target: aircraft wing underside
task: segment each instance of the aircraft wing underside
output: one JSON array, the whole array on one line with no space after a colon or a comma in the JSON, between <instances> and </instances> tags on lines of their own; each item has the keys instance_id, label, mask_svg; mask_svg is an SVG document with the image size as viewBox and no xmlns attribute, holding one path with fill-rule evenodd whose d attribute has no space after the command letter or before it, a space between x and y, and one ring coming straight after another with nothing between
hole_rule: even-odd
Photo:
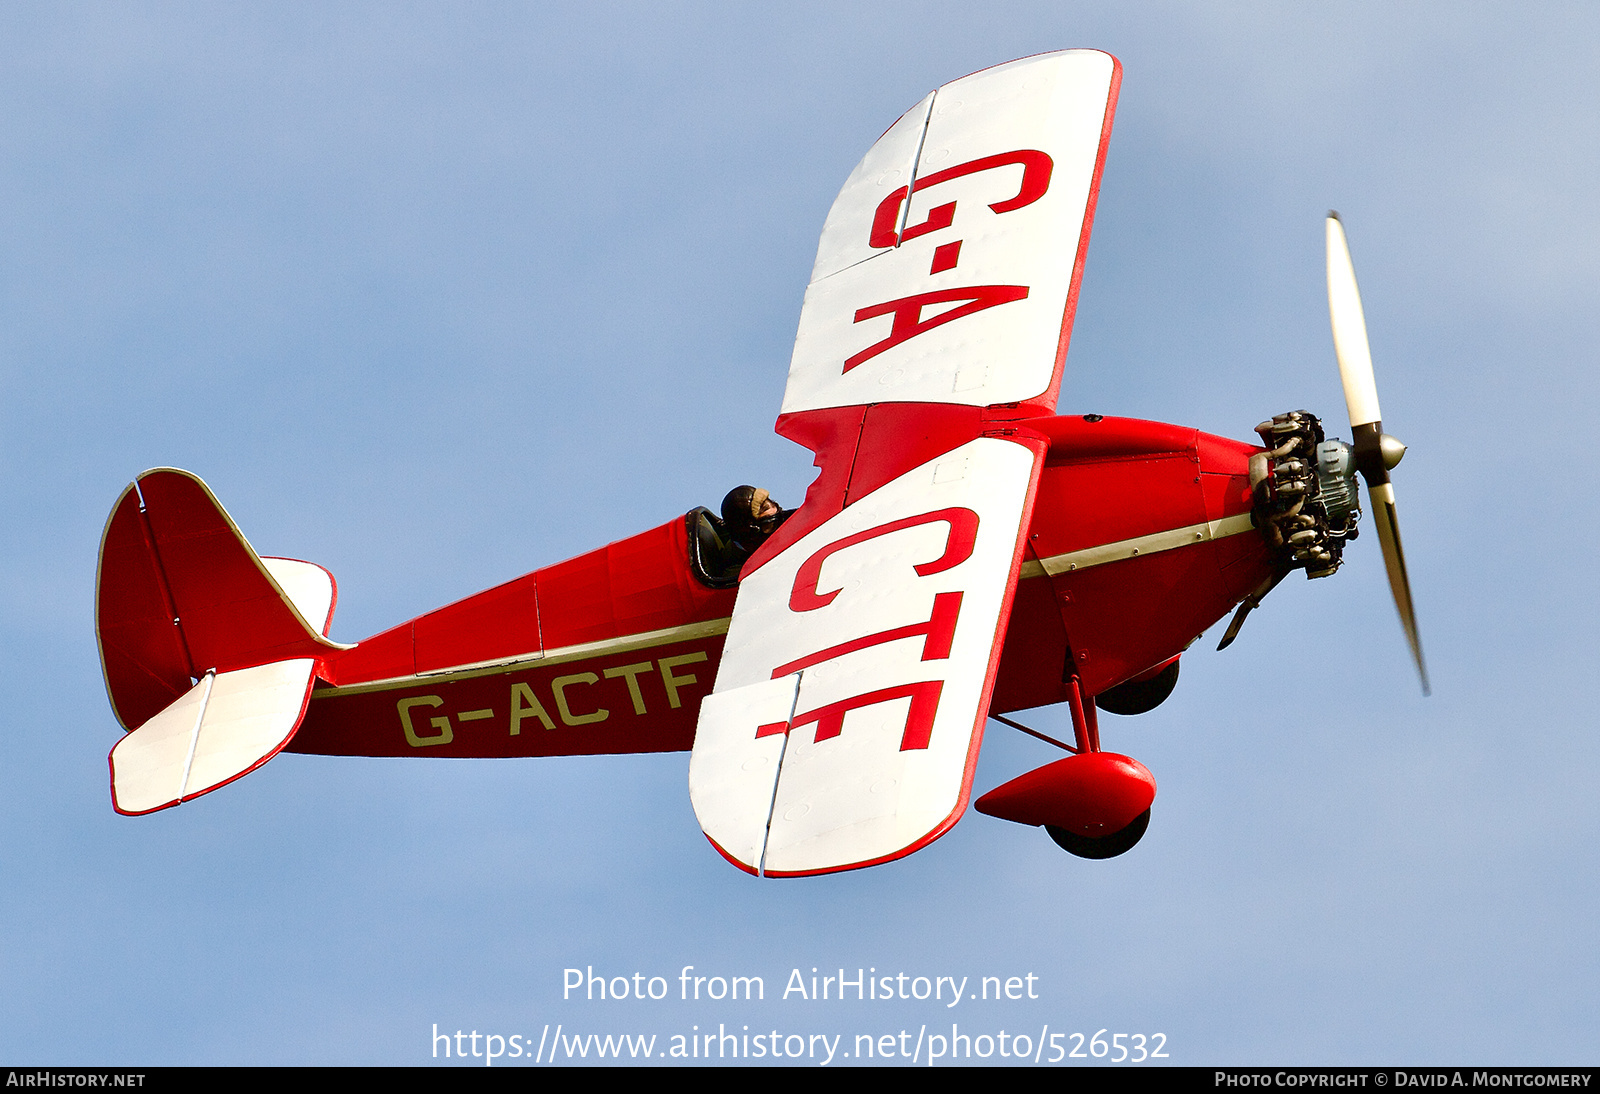
<instances>
[{"instance_id":1,"label":"aircraft wing underside","mask_svg":"<svg viewBox=\"0 0 1600 1094\"><path fill-rule=\"evenodd\" d=\"M702 705L690 770L691 797L706 835L737 865L770 875L805 874L862 866L907 854L945 832L965 808L1022 549L1019 532L1030 509L1045 445L982 436L910 471L829 520L742 582L715 689Z\"/></svg>"},{"instance_id":2,"label":"aircraft wing underside","mask_svg":"<svg viewBox=\"0 0 1600 1094\"><path fill-rule=\"evenodd\" d=\"M726 857L750 872L781 876L847 870L901 857L931 842L955 823L966 806L1047 442L1019 421L1054 410L1119 76L1115 59L1095 51L1066 51L991 68L937 89L887 130L853 172L828 215L799 326L778 432L813 449L820 471L803 505L744 568L715 689L701 707L690 771L691 798L705 833Z\"/></svg>"},{"instance_id":3,"label":"aircraft wing underside","mask_svg":"<svg viewBox=\"0 0 1600 1094\"><path fill-rule=\"evenodd\" d=\"M799 324L782 413L888 402L947 403L970 405L1030 404L1036 413L1053 413L1121 74L1114 57L1097 51L1075 50L1027 58L980 72L939 88L898 120L873 146L846 182L828 215Z\"/></svg>"}]
</instances>

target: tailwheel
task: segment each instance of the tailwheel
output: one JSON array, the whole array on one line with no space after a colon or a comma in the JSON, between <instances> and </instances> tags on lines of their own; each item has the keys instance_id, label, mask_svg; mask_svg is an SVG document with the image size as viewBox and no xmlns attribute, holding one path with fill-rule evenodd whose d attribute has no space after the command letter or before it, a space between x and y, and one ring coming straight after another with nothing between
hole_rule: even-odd
<instances>
[{"instance_id":1,"label":"tailwheel","mask_svg":"<svg viewBox=\"0 0 1600 1094\"><path fill-rule=\"evenodd\" d=\"M1116 857L1132 849L1146 833L1150 819L1150 808L1146 809L1122 829L1109 835L1098 837L1084 836L1064 828L1048 824L1044 826L1057 845L1077 857L1096 860Z\"/></svg>"}]
</instances>

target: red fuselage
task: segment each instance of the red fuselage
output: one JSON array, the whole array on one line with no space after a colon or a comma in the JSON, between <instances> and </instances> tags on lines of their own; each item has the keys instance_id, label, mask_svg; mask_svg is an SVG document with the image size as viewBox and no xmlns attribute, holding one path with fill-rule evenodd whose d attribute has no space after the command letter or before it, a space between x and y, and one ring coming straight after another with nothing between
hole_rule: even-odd
<instances>
[{"instance_id":1,"label":"red fuselage","mask_svg":"<svg viewBox=\"0 0 1600 1094\"><path fill-rule=\"evenodd\" d=\"M690 750L700 704L713 685L737 590L707 588L693 575L685 520L681 519L531 573L390 629L327 659L332 684L319 684L289 751L346 755L529 756ZM1174 658L1274 571L1269 548L1252 526L1248 459L1261 448L1178 426L1089 415L1017 421L1050 440L991 704L995 714L1065 701L1065 679L1076 672L1087 695L1095 695Z\"/></svg>"}]
</instances>

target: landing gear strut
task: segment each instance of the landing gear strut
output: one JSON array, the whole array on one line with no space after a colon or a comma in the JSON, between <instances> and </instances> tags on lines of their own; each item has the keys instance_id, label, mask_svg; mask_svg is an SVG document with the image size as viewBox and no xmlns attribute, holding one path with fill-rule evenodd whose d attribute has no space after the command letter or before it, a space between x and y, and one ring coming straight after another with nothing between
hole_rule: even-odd
<instances>
[{"instance_id":1,"label":"landing gear strut","mask_svg":"<svg viewBox=\"0 0 1600 1094\"><path fill-rule=\"evenodd\" d=\"M1123 854L1138 842L1148 827L1150 808L1157 786L1145 766L1127 756L1101 751L1094 701L1085 701L1079 680L1075 675L1067 681L1068 703L1072 715L1076 747L1055 741L1074 755L1020 776L983 796L975 805L980 812L1029 825L1042 825L1060 847L1079 857L1101 859Z\"/></svg>"},{"instance_id":2,"label":"landing gear strut","mask_svg":"<svg viewBox=\"0 0 1600 1094\"><path fill-rule=\"evenodd\" d=\"M1115 857L1132 849L1144 835L1150 821L1150 809L1147 805L1143 812L1121 828L1105 834L1082 832L1085 825L1081 822L1071 828L1050 824L1045 825L1046 831L1057 845L1075 856L1088 859L1105 859ZM1068 682L1069 702L1079 753L1101 754L1097 713L1100 697L1084 702L1078 676L1074 676ZM1152 709L1169 694L1176 682L1178 663L1175 659L1170 668L1170 676L1163 674L1155 678L1157 690L1164 691L1148 709ZM1142 766L1130 760L1136 766L1148 777ZM1154 784L1151 778L1150 787L1153 796Z\"/></svg>"}]
</instances>

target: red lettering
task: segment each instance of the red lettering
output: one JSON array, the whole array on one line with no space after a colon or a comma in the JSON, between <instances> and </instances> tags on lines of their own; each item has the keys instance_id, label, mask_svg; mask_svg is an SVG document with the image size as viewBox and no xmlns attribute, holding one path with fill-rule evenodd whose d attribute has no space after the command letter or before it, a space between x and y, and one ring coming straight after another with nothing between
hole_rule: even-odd
<instances>
[{"instance_id":1,"label":"red lettering","mask_svg":"<svg viewBox=\"0 0 1600 1094\"><path fill-rule=\"evenodd\" d=\"M1046 153L1036 150L1017 150L979 158L915 180L916 191L920 192L952 179L1013 164L1021 165L1024 169L1019 191L1014 197L990 204L990 209L998 214L1022 208L1038 200L1047 191L1054 163ZM918 225L908 226L897 235L896 230L901 208L909 193L908 187L901 187L885 198L877 208L869 237L869 245L878 248L894 247L913 238L950 226L953 221L955 201L931 209L926 221Z\"/></svg>"},{"instance_id":2,"label":"red lettering","mask_svg":"<svg viewBox=\"0 0 1600 1094\"><path fill-rule=\"evenodd\" d=\"M899 751L926 749L929 745L931 730L943 685L943 680L929 680L882 689L826 705L805 713L795 715L786 727L789 732L814 722L818 725L814 738L817 743L841 735L844 716L852 710L909 697L911 703ZM757 737L785 731L782 722L758 728Z\"/></svg>"},{"instance_id":3,"label":"red lettering","mask_svg":"<svg viewBox=\"0 0 1600 1094\"><path fill-rule=\"evenodd\" d=\"M958 264L960 251L963 241L959 240L936 247L930 267L930 276L954 268Z\"/></svg>"},{"instance_id":4,"label":"red lettering","mask_svg":"<svg viewBox=\"0 0 1600 1094\"><path fill-rule=\"evenodd\" d=\"M941 325L1002 304L1026 298L1030 292L1028 286L1006 285L985 285L928 292L858 309L853 321L857 323L891 313L894 317L889 336L847 358L841 372L846 373L873 357ZM968 300L969 302L926 319L921 318L922 309L928 305Z\"/></svg>"},{"instance_id":5,"label":"red lettering","mask_svg":"<svg viewBox=\"0 0 1600 1094\"><path fill-rule=\"evenodd\" d=\"M942 660L949 657L963 594L959 591L936 594L930 620L880 632L833 646L775 668L771 677L775 679L865 648L911 637L925 636L921 661Z\"/></svg>"},{"instance_id":6,"label":"red lettering","mask_svg":"<svg viewBox=\"0 0 1600 1094\"><path fill-rule=\"evenodd\" d=\"M883 535L938 521L945 521L949 526L945 548L939 558L914 566L917 576L928 576L953 568L970 557L974 548L979 519L977 512L964 507L953 507L893 521L846 537L815 551L797 570L788 607L795 612L814 610L830 605L840 590L821 593L818 588L822 564L833 554Z\"/></svg>"}]
</instances>

